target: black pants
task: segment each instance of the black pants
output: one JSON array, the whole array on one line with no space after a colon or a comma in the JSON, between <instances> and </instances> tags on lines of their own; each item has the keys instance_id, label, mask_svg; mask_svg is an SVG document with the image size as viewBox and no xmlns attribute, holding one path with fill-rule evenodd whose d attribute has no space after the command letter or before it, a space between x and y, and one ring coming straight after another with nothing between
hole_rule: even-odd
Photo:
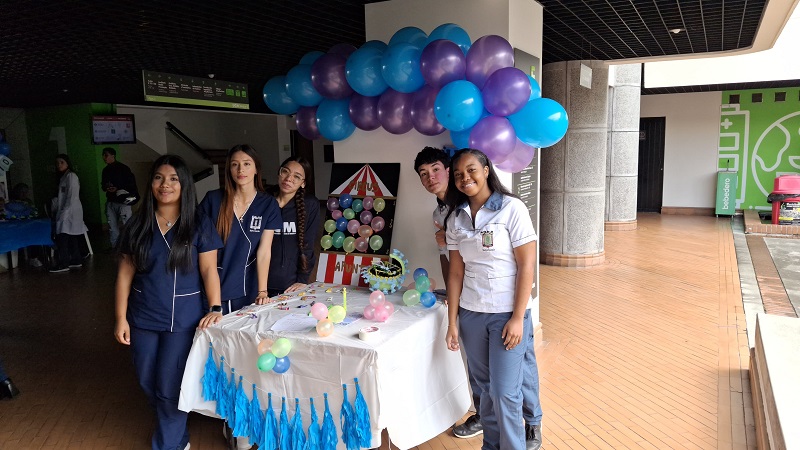
<instances>
[{"instance_id":1,"label":"black pants","mask_svg":"<svg viewBox=\"0 0 800 450\"><path fill-rule=\"evenodd\" d=\"M57 259L57 268L64 268L70 265L79 265L82 263L82 259L80 251L80 240L83 235L71 235L64 233L60 233L56 235Z\"/></svg>"}]
</instances>

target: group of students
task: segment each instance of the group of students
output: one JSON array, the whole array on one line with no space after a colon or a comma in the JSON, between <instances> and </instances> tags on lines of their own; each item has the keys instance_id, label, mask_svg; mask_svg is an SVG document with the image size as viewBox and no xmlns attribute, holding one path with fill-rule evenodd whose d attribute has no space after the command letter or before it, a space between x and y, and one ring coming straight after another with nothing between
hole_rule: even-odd
<instances>
[{"instance_id":1,"label":"group of students","mask_svg":"<svg viewBox=\"0 0 800 450\"><path fill-rule=\"evenodd\" d=\"M116 319L114 333L116 340L131 347L137 378L156 414L157 424L151 443L153 449L190 449L185 413L178 409L180 385L196 328L203 329L219 322L223 315L252 303L265 304L271 296L304 288L313 267L314 244L319 226L319 200L305 192L305 179L312 169L304 158L292 157L280 164L278 184L272 192L264 192L261 165L255 150L247 145L236 145L227 154L224 187L208 193L198 207L194 183L186 163L179 156L165 155L154 161L149 175L150 191L122 230L117 246L120 257L115 292Z\"/></svg>"}]
</instances>

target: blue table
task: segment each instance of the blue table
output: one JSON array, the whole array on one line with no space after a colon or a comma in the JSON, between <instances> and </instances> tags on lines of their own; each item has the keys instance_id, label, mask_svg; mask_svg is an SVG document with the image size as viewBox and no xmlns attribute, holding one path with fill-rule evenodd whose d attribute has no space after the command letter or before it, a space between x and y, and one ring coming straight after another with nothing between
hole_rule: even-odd
<instances>
[{"instance_id":1,"label":"blue table","mask_svg":"<svg viewBox=\"0 0 800 450\"><path fill-rule=\"evenodd\" d=\"M54 244L51 238L51 220L46 219L16 220L0 221L0 254L5 254L23 248L34 245L54 246ZM11 258L9 254L9 268L11 268Z\"/></svg>"}]
</instances>

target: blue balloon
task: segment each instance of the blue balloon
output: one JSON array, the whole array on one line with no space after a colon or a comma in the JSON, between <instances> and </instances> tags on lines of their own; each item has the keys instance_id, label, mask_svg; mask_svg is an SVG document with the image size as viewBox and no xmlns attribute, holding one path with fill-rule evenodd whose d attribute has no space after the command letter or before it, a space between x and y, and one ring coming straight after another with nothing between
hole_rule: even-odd
<instances>
[{"instance_id":1,"label":"blue balloon","mask_svg":"<svg viewBox=\"0 0 800 450\"><path fill-rule=\"evenodd\" d=\"M344 232L347 228L348 221L349 220L344 217L340 217L340 218L336 220L336 228L340 231Z\"/></svg>"},{"instance_id":2,"label":"blue balloon","mask_svg":"<svg viewBox=\"0 0 800 450\"><path fill-rule=\"evenodd\" d=\"M320 51L312 51L307 53L300 59L299 64L306 64L310 65L320 57L325 54L324 52Z\"/></svg>"},{"instance_id":3,"label":"blue balloon","mask_svg":"<svg viewBox=\"0 0 800 450\"><path fill-rule=\"evenodd\" d=\"M427 37L426 33L422 30L416 27L404 27L396 32L390 39L388 45L391 46L397 43L409 43L417 47L421 50L426 43Z\"/></svg>"},{"instance_id":4,"label":"blue balloon","mask_svg":"<svg viewBox=\"0 0 800 450\"><path fill-rule=\"evenodd\" d=\"M10 155L11 147L9 143L5 141L1 141L3 142L0 142L0 155L2 155L6 156Z\"/></svg>"},{"instance_id":5,"label":"blue balloon","mask_svg":"<svg viewBox=\"0 0 800 450\"><path fill-rule=\"evenodd\" d=\"M425 83L420 66L421 48L405 41L393 44L390 44L384 52L382 58L382 71L383 77L387 84L395 90L402 93L413 93L422 87Z\"/></svg>"},{"instance_id":6,"label":"blue balloon","mask_svg":"<svg viewBox=\"0 0 800 450\"><path fill-rule=\"evenodd\" d=\"M438 39L444 39L449 40L457 44L463 52L465 57L471 45L471 41L469 35L464 29L457 25L452 23L446 23L448 24L443 24L435 28L430 34L425 44L426 45L431 42Z\"/></svg>"},{"instance_id":7,"label":"blue balloon","mask_svg":"<svg viewBox=\"0 0 800 450\"><path fill-rule=\"evenodd\" d=\"M269 108L276 113L286 115L295 113L299 106L288 94L286 90L285 76L275 76L266 83L263 89L263 95L264 101Z\"/></svg>"},{"instance_id":8,"label":"blue balloon","mask_svg":"<svg viewBox=\"0 0 800 450\"><path fill-rule=\"evenodd\" d=\"M345 65L345 75L349 84L355 92L367 97L373 97L381 94L389 87L382 75L382 61L383 51L374 47L362 47L351 54Z\"/></svg>"},{"instance_id":9,"label":"blue balloon","mask_svg":"<svg viewBox=\"0 0 800 450\"><path fill-rule=\"evenodd\" d=\"M413 279L415 279L415 281L418 277L423 275L427 277L428 276L428 272L423 268L417 268L413 273Z\"/></svg>"},{"instance_id":10,"label":"blue balloon","mask_svg":"<svg viewBox=\"0 0 800 450\"><path fill-rule=\"evenodd\" d=\"M531 93L529 99L530 100L536 99L542 97L541 93L541 89L538 83L532 76L528 75L527 75L529 79L531 86Z\"/></svg>"},{"instance_id":11,"label":"blue balloon","mask_svg":"<svg viewBox=\"0 0 800 450\"><path fill-rule=\"evenodd\" d=\"M366 42L359 48L362 49L366 48L370 48L379 49L377 50L383 51L387 48L387 44L381 41L377 40L371 40Z\"/></svg>"},{"instance_id":12,"label":"blue balloon","mask_svg":"<svg viewBox=\"0 0 800 450\"><path fill-rule=\"evenodd\" d=\"M436 302L436 295L429 291L427 291L420 294L420 302L424 307L429 308L433 306Z\"/></svg>"},{"instance_id":13,"label":"blue balloon","mask_svg":"<svg viewBox=\"0 0 800 450\"><path fill-rule=\"evenodd\" d=\"M289 370L291 364L288 356L285 356L281 358L276 358L275 364L272 370L277 373L282 374Z\"/></svg>"},{"instance_id":14,"label":"blue balloon","mask_svg":"<svg viewBox=\"0 0 800 450\"><path fill-rule=\"evenodd\" d=\"M445 85L440 91L436 98L434 105L434 110L437 120L450 131L463 131L475 125L481 117L484 109L483 102L480 90L471 82L464 80L458 80Z\"/></svg>"},{"instance_id":15,"label":"blue balloon","mask_svg":"<svg viewBox=\"0 0 800 450\"><path fill-rule=\"evenodd\" d=\"M323 97L314 87L311 80L311 64L300 64L290 69L286 76L286 91L291 98L301 106L316 106L322 101Z\"/></svg>"},{"instance_id":16,"label":"blue balloon","mask_svg":"<svg viewBox=\"0 0 800 450\"><path fill-rule=\"evenodd\" d=\"M349 114L349 99L334 100L332 99L324 99L317 109L317 124L320 134L324 137L332 141L337 141L345 139L351 135L355 130L355 126L352 121Z\"/></svg>"},{"instance_id":17,"label":"blue balloon","mask_svg":"<svg viewBox=\"0 0 800 450\"><path fill-rule=\"evenodd\" d=\"M472 127L461 131L449 131L452 143L458 150L466 148L469 148L469 137Z\"/></svg>"},{"instance_id":18,"label":"blue balloon","mask_svg":"<svg viewBox=\"0 0 800 450\"><path fill-rule=\"evenodd\" d=\"M531 99L519 112L507 117L513 126L519 140L528 145L541 148L552 146L563 138L568 128L568 119L566 111L558 102L548 98Z\"/></svg>"},{"instance_id":19,"label":"blue balloon","mask_svg":"<svg viewBox=\"0 0 800 450\"><path fill-rule=\"evenodd\" d=\"M345 209L350 207L353 203L353 199L351 195L347 193L344 193L340 195L339 199L340 207Z\"/></svg>"}]
</instances>

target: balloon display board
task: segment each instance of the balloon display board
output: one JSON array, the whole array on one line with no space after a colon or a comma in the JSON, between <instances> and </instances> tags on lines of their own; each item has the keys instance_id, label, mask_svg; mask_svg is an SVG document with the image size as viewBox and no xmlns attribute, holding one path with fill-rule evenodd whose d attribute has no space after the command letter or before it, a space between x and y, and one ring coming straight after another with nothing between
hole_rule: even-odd
<instances>
[{"instance_id":1,"label":"balloon display board","mask_svg":"<svg viewBox=\"0 0 800 450\"><path fill-rule=\"evenodd\" d=\"M334 141L346 140L356 129L370 131L382 127L390 133L398 135L414 130L426 136L436 136L448 130L456 148L471 147L482 151L498 166L508 160L502 170L517 172L533 159L531 149L551 146L563 139L568 127L567 113L559 103L541 96L541 90L535 79L515 66L515 50L505 38L495 35L483 36L472 42L467 32L455 24L449 23L438 26L428 35L417 27L406 27L398 30L388 42L369 41L357 49L347 44L337 44L326 53L312 52L305 55L287 74L273 77L263 87L264 100L269 108L280 114L294 114L298 132L310 141L322 137Z\"/></svg>"},{"instance_id":2,"label":"balloon display board","mask_svg":"<svg viewBox=\"0 0 800 450\"><path fill-rule=\"evenodd\" d=\"M390 253L400 169L400 163L359 164L355 163L336 163L332 166L330 186L330 193L327 200L323 225L324 230L319 242L320 250L320 261L318 265L317 279L328 283L367 286L359 276L361 269L381 260L388 260Z\"/></svg>"}]
</instances>

